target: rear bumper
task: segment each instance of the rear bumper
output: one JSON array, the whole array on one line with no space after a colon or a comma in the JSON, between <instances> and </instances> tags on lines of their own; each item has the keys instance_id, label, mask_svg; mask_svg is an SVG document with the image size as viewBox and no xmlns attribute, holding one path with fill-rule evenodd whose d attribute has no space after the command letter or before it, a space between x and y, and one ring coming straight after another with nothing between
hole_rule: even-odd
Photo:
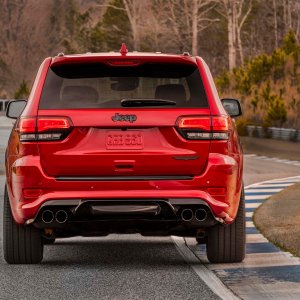
<instances>
[{"instance_id":1,"label":"rear bumper","mask_svg":"<svg viewBox=\"0 0 300 300\"><path fill-rule=\"evenodd\" d=\"M39 229L43 229L47 232L51 231L54 236L72 236L81 235L85 236L98 235L106 235L112 233L140 233L143 235L169 235L196 236L198 231L214 225L222 220L215 217L210 208L205 201L197 199L141 199L127 200L123 199L79 200L80 199L58 200L51 200L44 203L40 208L35 218L27 220L25 224L32 224Z\"/></svg>"},{"instance_id":2,"label":"rear bumper","mask_svg":"<svg viewBox=\"0 0 300 300\"><path fill-rule=\"evenodd\" d=\"M241 172L235 159L229 156L215 153L210 154L205 172L201 175L193 177L189 180L155 180L141 181L137 180L129 181L124 180L120 181L66 181L47 176L43 170L38 156L26 156L16 160L8 177L8 190L13 214L17 223L22 224L31 219L35 219L40 209L46 202L54 200L59 201L83 201L87 200L100 201L110 200L127 201L138 199L162 199L166 201L177 202L182 205L189 204L192 198L193 204L201 204L203 201L210 209L215 218L223 220L227 224L234 220L239 202L242 183L241 176ZM26 198L23 193L24 189L41 189L41 194L37 197ZM208 191L215 188L222 188L225 193L214 195Z\"/></svg>"}]
</instances>

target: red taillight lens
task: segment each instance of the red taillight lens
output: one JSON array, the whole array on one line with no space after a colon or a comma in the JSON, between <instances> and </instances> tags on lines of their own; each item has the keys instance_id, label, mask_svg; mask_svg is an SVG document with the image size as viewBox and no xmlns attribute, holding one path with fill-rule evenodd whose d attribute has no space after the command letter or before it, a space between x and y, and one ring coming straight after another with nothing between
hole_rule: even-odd
<instances>
[{"instance_id":1,"label":"red taillight lens","mask_svg":"<svg viewBox=\"0 0 300 300\"><path fill-rule=\"evenodd\" d=\"M207 140L211 139L220 140L228 139L229 125L227 116L194 116L192 117L181 117L177 122L177 127L179 131L186 139L193 140Z\"/></svg>"},{"instance_id":2,"label":"red taillight lens","mask_svg":"<svg viewBox=\"0 0 300 300\"><path fill-rule=\"evenodd\" d=\"M201 130L210 131L211 124L211 120L210 117L184 117L178 120L178 127L181 128L190 128L188 129L195 128Z\"/></svg>"},{"instance_id":3,"label":"red taillight lens","mask_svg":"<svg viewBox=\"0 0 300 300\"><path fill-rule=\"evenodd\" d=\"M18 130L20 135L20 141L34 141L38 140L45 141L61 140L67 135L71 128L71 122L69 118L65 117L40 117L34 118L21 118L19 122Z\"/></svg>"},{"instance_id":4,"label":"red taillight lens","mask_svg":"<svg viewBox=\"0 0 300 300\"><path fill-rule=\"evenodd\" d=\"M19 132L22 133L32 133L36 131L36 118L21 118L19 122Z\"/></svg>"},{"instance_id":5,"label":"red taillight lens","mask_svg":"<svg viewBox=\"0 0 300 300\"><path fill-rule=\"evenodd\" d=\"M227 117L219 116L216 116L212 117L212 130L215 131L228 131L229 128L228 123L228 119Z\"/></svg>"},{"instance_id":6,"label":"red taillight lens","mask_svg":"<svg viewBox=\"0 0 300 300\"><path fill-rule=\"evenodd\" d=\"M70 124L67 118L48 118L38 117L37 122L37 126L38 132L49 131L55 130L68 129L70 128Z\"/></svg>"}]
</instances>

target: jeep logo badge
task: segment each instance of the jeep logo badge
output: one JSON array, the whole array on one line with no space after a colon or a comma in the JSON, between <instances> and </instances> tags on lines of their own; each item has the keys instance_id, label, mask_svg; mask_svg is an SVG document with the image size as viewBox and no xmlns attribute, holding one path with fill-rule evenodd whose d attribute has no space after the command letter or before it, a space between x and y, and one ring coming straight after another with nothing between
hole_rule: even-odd
<instances>
[{"instance_id":1,"label":"jeep logo badge","mask_svg":"<svg viewBox=\"0 0 300 300\"><path fill-rule=\"evenodd\" d=\"M132 123L136 121L137 120L137 116L135 115L124 115L117 113L115 115L111 117L112 121L117 122L128 122Z\"/></svg>"}]
</instances>

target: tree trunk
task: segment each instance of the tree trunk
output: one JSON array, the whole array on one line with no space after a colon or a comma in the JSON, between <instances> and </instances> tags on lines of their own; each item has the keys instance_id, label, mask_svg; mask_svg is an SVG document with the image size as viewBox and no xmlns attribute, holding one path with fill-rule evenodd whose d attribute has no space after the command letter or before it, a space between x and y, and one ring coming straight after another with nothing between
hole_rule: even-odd
<instances>
[{"instance_id":1,"label":"tree trunk","mask_svg":"<svg viewBox=\"0 0 300 300\"><path fill-rule=\"evenodd\" d=\"M237 42L238 48L240 59L240 64L243 64L244 62L244 56L242 44L241 39L241 28L237 28Z\"/></svg>"},{"instance_id":2,"label":"tree trunk","mask_svg":"<svg viewBox=\"0 0 300 300\"><path fill-rule=\"evenodd\" d=\"M278 31L277 20L277 15L276 0L273 0L273 4L274 18L274 26L275 42L275 48L278 48L278 33L277 29Z\"/></svg>"},{"instance_id":3,"label":"tree trunk","mask_svg":"<svg viewBox=\"0 0 300 300\"><path fill-rule=\"evenodd\" d=\"M140 50L140 44L139 31L137 30L137 26L136 24L132 24L132 28L133 40L133 50L138 51L136 50Z\"/></svg>"},{"instance_id":4,"label":"tree trunk","mask_svg":"<svg viewBox=\"0 0 300 300\"><path fill-rule=\"evenodd\" d=\"M192 15L192 55L196 56L198 53L198 0L193 0Z\"/></svg>"},{"instance_id":5,"label":"tree trunk","mask_svg":"<svg viewBox=\"0 0 300 300\"><path fill-rule=\"evenodd\" d=\"M229 70L232 71L236 66L236 6L234 2L230 1L228 4L228 50Z\"/></svg>"},{"instance_id":6,"label":"tree trunk","mask_svg":"<svg viewBox=\"0 0 300 300\"><path fill-rule=\"evenodd\" d=\"M138 24L138 20L139 16L137 15L138 7L136 6L140 5L140 3L133 0L123 0L123 2L129 21L131 26L133 39L133 50L139 50L140 44L139 31Z\"/></svg>"}]
</instances>

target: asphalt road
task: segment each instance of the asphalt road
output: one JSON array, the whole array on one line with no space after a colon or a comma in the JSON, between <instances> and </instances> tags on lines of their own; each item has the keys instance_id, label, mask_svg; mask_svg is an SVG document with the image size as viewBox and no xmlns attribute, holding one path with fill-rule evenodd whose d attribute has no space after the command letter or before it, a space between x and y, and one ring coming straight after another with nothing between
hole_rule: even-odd
<instances>
[{"instance_id":1,"label":"asphalt road","mask_svg":"<svg viewBox=\"0 0 300 300\"><path fill-rule=\"evenodd\" d=\"M145 238L138 235L113 235L103 238L76 238L59 240L53 245L46 245L43 263L39 265L27 266L12 266L5 263L2 257L2 247L0 251L0 299L135 299L214 299L218 298L197 275L190 266L186 264L176 248L171 238ZM245 185L269 179L299 175L299 168L271 161L259 161L252 158L245 158ZM4 176L0 176L0 215L2 217ZM7 132L0 132L0 146L6 143ZM0 222L0 243L2 243L2 222Z\"/></svg>"}]
</instances>

